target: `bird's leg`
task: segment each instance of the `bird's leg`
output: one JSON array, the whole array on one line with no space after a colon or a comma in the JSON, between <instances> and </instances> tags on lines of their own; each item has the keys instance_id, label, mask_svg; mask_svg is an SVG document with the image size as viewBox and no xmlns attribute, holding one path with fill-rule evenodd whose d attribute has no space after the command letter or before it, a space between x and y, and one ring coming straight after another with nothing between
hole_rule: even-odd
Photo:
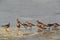
<instances>
[{"instance_id":1,"label":"bird's leg","mask_svg":"<svg viewBox=\"0 0 60 40\"><path fill-rule=\"evenodd\" d=\"M49 26L49 30L50 32L50 28Z\"/></svg>"},{"instance_id":2,"label":"bird's leg","mask_svg":"<svg viewBox=\"0 0 60 40\"><path fill-rule=\"evenodd\" d=\"M8 28L5 28L5 31L8 32Z\"/></svg>"},{"instance_id":3,"label":"bird's leg","mask_svg":"<svg viewBox=\"0 0 60 40\"><path fill-rule=\"evenodd\" d=\"M54 30L58 30L58 28L56 27L54 27Z\"/></svg>"},{"instance_id":4,"label":"bird's leg","mask_svg":"<svg viewBox=\"0 0 60 40\"><path fill-rule=\"evenodd\" d=\"M27 28L28 27L24 26L26 32L27 29Z\"/></svg>"},{"instance_id":5,"label":"bird's leg","mask_svg":"<svg viewBox=\"0 0 60 40\"><path fill-rule=\"evenodd\" d=\"M43 29L43 32L46 32L46 29Z\"/></svg>"},{"instance_id":6,"label":"bird's leg","mask_svg":"<svg viewBox=\"0 0 60 40\"><path fill-rule=\"evenodd\" d=\"M31 26L29 30L32 31L32 27Z\"/></svg>"}]
</instances>

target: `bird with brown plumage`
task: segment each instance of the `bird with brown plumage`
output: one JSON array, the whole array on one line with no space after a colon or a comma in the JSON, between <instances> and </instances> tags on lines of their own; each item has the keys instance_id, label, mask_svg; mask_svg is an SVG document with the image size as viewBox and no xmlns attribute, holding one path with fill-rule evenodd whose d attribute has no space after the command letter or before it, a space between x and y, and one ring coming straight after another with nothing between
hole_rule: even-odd
<instances>
[{"instance_id":1,"label":"bird with brown plumage","mask_svg":"<svg viewBox=\"0 0 60 40\"><path fill-rule=\"evenodd\" d=\"M1 26L5 28L5 31L9 31L7 29L10 27L10 23L6 24Z\"/></svg>"}]
</instances>

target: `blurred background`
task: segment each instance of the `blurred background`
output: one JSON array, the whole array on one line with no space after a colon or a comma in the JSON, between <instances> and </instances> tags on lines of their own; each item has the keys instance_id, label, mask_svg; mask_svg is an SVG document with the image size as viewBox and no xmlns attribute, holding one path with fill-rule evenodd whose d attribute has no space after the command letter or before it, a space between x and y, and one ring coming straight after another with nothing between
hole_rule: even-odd
<instances>
[{"instance_id":1,"label":"blurred background","mask_svg":"<svg viewBox=\"0 0 60 40\"><path fill-rule=\"evenodd\" d=\"M42 22L47 24L48 23L54 23L55 22L60 23L60 0L0 0L0 26L3 24L10 22L11 23L11 27L15 27L16 25L15 26L16 22L16 20L18 17L20 21L21 20L23 22L27 20L31 21L29 22L37 23L34 21L38 20L42 21Z\"/></svg>"}]
</instances>

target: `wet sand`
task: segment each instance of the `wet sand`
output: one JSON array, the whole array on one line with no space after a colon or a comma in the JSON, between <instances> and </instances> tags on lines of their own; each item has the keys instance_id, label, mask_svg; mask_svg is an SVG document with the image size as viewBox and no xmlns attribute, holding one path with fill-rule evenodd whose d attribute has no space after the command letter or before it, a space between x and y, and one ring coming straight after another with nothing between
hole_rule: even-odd
<instances>
[{"instance_id":1,"label":"wet sand","mask_svg":"<svg viewBox=\"0 0 60 40\"><path fill-rule=\"evenodd\" d=\"M25 32L21 31L17 32L16 30L9 30L9 32L7 32L3 29L1 29L0 32L0 40L60 40L60 30L58 30L48 31L44 33L41 32L37 33L39 32L32 33L34 32Z\"/></svg>"}]
</instances>

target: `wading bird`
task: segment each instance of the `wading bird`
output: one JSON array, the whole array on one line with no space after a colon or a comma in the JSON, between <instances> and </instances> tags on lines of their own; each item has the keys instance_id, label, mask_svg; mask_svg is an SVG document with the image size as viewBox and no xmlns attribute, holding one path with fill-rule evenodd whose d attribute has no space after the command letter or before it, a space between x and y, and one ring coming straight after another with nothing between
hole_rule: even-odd
<instances>
[{"instance_id":1,"label":"wading bird","mask_svg":"<svg viewBox=\"0 0 60 40\"><path fill-rule=\"evenodd\" d=\"M29 26L31 30L33 29L31 29L33 25L34 27L35 25L27 21L26 22L22 24L25 28L26 29L26 31Z\"/></svg>"},{"instance_id":2,"label":"wading bird","mask_svg":"<svg viewBox=\"0 0 60 40\"><path fill-rule=\"evenodd\" d=\"M59 28L56 27L60 26L58 23L53 23L54 28L55 30Z\"/></svg>"},{"instance_id":3,"label":"wading bird","mask_svg":"<svg viewBox=\"0 0 60 40\"><path fill-rule=\"evenodd\" d=\"M49 26L49 31L52 26L53 26L55 30L56 29L57 29L58 26L60 26L58 23L55 23L51 24L47 24L48 28Z\"/></svg>"},{"instance_id":4,"label":"wading bird","mask_svg":"<svg viewBox=\"0 0 60 40\"><path fill-rule=\"evenodd\" d=\"M1 26L4 27L7 32L9 27L10 27L10 23L6 24Z\"/></svg>"},{"instance_id":5,"label":"wading bird","mask_svg":"<svg viewBox=\"0 0 60 40\"><path fill-rule=\"evenodd\" d=\"M16 26L19 31L22 24L19 20L20 19L16 19L16 24L17 22Z\"/></svg>"},{"instance_id":6,"label":"wading bird","mask_svg":"<svg viewBox=\"0 0 60 40\"><path fill-rule=\"evenodd\" d=\"M30 31L32 31L32 26L36 26L32 23L27 21L26 22L28 26L29 28L30 26Z\"/></svg>"},{"instance_id":7,"label":"wading bird","mask_svg":"<svg viewBox=\"0 0 60 40\"><path fill-rule=\"evenodd\" d=\"M37 23L36 27L37 25L38 28L38 32L42 31L46 29L47 29L47 25L44 24L38 20L36 21Z\"/></svg>"}]
</instances>

